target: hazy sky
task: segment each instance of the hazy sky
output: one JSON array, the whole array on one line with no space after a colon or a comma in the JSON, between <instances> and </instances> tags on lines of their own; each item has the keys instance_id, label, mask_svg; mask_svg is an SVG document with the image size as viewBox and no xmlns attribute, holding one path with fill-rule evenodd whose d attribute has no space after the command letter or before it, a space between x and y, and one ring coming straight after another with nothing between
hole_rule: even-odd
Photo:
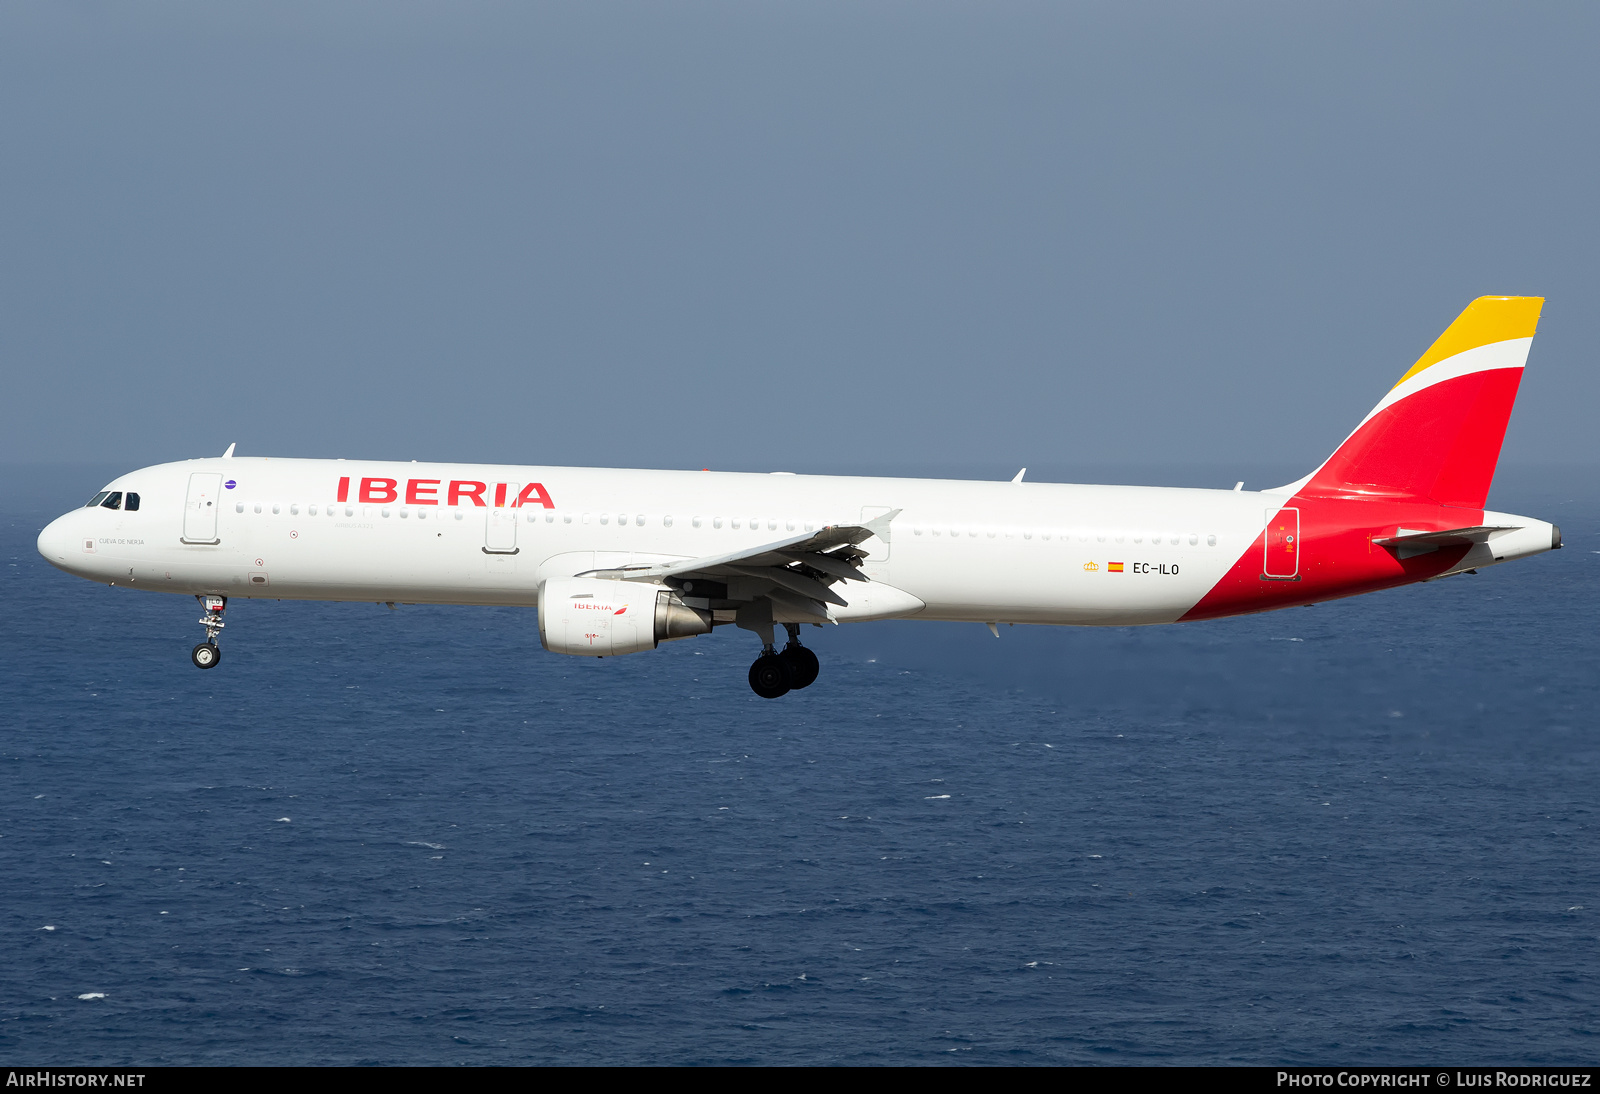
<instances>
[{"instance_id":1,"label":"hazy sky","mask_svg":"<svg viewBox=\"0 0 1600 1094\"><path fill-rule=\"evenodd\" d=\"M1600 4L1475 3L901 3L191 4L9 0L0 24L0 460L141 463L219 453L230 440L250 454L811 470L1169 463L1312 465L1326 455L1472 297L1491 292L1549 297L1506 448L1506 462L1596 462L1600 265Z\"/></svg>"}]
</instances>

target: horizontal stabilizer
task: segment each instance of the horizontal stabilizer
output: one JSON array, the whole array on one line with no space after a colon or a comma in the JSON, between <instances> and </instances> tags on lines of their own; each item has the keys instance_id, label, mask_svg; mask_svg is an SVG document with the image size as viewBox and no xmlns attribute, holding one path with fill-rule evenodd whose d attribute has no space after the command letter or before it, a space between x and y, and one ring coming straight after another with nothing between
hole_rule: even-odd
<instances>
[{"instance_id":1,"label":"horizontal stabilizer","mask_svg":"<svg viewBox=\"0 0 1600 1094\"><path fill-rule=\"evenodd\" d=\"M1486 542L1495 534L1519 530L1518 526L1471 526L1462 528L1437 531L1422 531L1400 528L1395 536L1372 540L1374 544L1394 551L1401 560L1449 547L1467 547Z\"/></svg>"},{"instance_id":2,"label":"horizontal stabilizer","mask_svg":"<svg viewBox=\"0 0 1600 1094\"><path fill-rule=\"evenodd\" d=\"M1517 526L1474 526L1441 531L1417 531L1401 528L1396 536L1372 540L1376 545L1387 547L1416 546L1463 546L1487 541L1493 533L1517 530Z\"/></svg>"}]
</instances>

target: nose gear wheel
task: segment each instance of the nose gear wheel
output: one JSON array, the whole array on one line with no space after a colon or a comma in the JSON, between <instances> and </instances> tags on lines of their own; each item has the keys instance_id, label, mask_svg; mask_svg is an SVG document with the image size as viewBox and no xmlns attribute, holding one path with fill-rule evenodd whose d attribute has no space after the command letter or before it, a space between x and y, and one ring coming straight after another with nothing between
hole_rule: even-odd
<instances>
[{"instance_id":1,"label":"nose gear wheel","mask_svg":"<svg viewBox=\"0 0 1600 1094\"><path fill-rule=\"evenodd\" d=\"M199 622L206 630L205 641L195 646L191 653L191 661L198 669L210 669L220 662L221 652L217 642L217 636L225 625L222 618L228 600L219 594L197 595L196 599L201 602L204 612Z\"/></svg>"}]
</instances>

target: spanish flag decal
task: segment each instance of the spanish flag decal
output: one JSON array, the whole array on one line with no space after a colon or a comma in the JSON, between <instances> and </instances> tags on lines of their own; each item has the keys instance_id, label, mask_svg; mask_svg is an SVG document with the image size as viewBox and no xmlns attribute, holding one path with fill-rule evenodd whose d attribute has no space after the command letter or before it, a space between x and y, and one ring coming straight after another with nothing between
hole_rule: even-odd
<instances>
[{"instance_id":1,"label":"spanish flag decal","mask_svg":"<svg viewBox=\"0 0 1600 1094\"><path fill-rule=\"evenodd\" d=\"M1117 573L1124 572L1124 564L1121 562L1108 562L1108 572Z\"/></svg>"}]
</instances>

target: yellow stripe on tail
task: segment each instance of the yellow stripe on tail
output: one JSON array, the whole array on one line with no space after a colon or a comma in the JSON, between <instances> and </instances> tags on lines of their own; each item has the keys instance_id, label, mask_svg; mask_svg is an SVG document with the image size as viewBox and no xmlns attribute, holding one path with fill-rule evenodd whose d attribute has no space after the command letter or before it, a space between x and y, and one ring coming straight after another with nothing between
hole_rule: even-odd
<instances>
[{"instance_id":1,"label":"yellow stripe on tail","mask_svg":"<svg viewBox=\"0 0 1600 1094\"><path fill-rule=\"evenodd\" d=\"M1497 342L1534 336L1544 297L1484 296L1476 299L1469 305L1399 381L1396 387L1433 364L1466 351Z\"/></svg>"}]
</instances>

